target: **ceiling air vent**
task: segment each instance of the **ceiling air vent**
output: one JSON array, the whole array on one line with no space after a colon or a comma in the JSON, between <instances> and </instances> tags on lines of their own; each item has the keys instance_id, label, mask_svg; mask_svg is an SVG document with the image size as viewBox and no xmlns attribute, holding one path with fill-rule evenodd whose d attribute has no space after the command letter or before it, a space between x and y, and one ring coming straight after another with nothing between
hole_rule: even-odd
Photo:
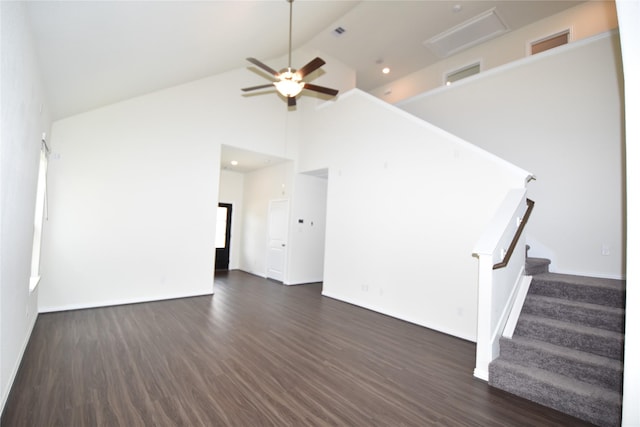
<instances>
[{"instance_id":1,"label":"ceiling air vent","mask_svg":"<svg viewBox=\"0 0 640 427\"><path fill-rule=\"evenodd\" d=\"M336 36L342 36L346 31L344 28L339 26L340 27L336 27L333 31L333 34Z\"/></svg>"},{"instance_id":2,"label":"ceiling air vent","mask_svg":"<svg viewBox=\"0 0 640 427\"><path fill-rule=\"evenodd\" d=\"M509 30L494 8L433 37L422 43L432 50L439 56L444 58L498 36Z\"/></svg>"}]
</instances>

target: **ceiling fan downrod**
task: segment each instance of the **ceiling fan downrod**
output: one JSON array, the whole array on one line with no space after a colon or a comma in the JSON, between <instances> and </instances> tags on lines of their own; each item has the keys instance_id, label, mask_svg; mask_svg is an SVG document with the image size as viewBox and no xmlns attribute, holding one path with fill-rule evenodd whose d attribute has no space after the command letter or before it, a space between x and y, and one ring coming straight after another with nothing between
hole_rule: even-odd
<instances>
[{"instance_id":1,"label":"ceiling fan downrod","mask_svg":"<svg viewBox=\"0 0 640 427\"><path fill-rule=\"evenodd\" d=\"M289 2L290 6L290 11L289 16L290 14L289 25L289 35L288 64L288 68L291 73L292 55L292 13L293 1L295 0L286 0Z\"/></svg>"}]
</instances>

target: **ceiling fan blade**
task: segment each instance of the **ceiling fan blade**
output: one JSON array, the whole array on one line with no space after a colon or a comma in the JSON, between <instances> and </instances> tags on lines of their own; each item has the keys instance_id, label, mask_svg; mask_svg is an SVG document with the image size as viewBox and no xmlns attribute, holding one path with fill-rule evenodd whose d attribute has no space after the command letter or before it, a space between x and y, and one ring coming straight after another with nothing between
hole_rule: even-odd
<instances>
[{"instance_id":1,"label":"ceiling fan blade","mask_svg":"<svg viewBox=\"0 0 640 427\"><path fill-rule=\"evenodd\" d=\"M338 90L325 87L312 84L308 83L304 83L304 89L306 89L333 96L337 95L339 91Z\"/></svg>"},{"instance_id":2,"label":"ceiling fan blade","mask_svg":"<svg viewBox=\"0 0 640 427\"><path fill-rule=\"evenodd\" d=\"M257 59L253 58L249 57L251 58L246 58L248 61L278 78L279 75L279 72L278 72L260 61Z\"/></svg>"},{"instance_id":3,"label":"ceiling fan blade","mask_svg":"<svg viewBox=\"0 0 640 427\"><path fill-rule=\"evenodd\" d=\"M303 78L308 74L316 70L326 63L325 62L324 60L318 57L317 57L305 65L300 69L296 72Z\"/></svg>"},{"instance_id":4,"label":"ceiling fan blade","mask_svg":"<svg viewBox=\"0 0 640 427\"><path fill-rule=\"evenodd\" d=\"M267 84L256 86L245 88L240 89L245 92L261 89L272 87L274 87L274 84L272 83L268 84Z\"/></svg>"},{"instance_id":5,"label":"ceiling fan blade","mask_svg":"<svg viewBox=\"0 0 640 427\"><path fill-rule=\"evenodd\" d=\"M288 104L288 106L291 107L296 106L296 98L294 97L289 97L287 98Z\"/></svg>"}]
</instances>

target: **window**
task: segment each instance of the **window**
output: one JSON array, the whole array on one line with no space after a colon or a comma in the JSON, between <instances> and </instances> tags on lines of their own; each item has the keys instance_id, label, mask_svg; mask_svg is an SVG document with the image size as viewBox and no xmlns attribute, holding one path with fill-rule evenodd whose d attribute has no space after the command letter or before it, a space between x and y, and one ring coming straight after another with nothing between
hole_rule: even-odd
<instances>
[{"instance_id":1,"label":"window","mask_svg":"<svg viewBox=\"0 0 640 427\"><path fill-rule=\"evenodd\" d=\"M449 86L454 82L471 76L480 73L480 62L475 63L457 70L447 73L445 79L445 85Z\"/></svg>"},{"instance_id":2,"label":"window","mask_svg":"<svg viewBox=\"0 0 640 427\"><path fill-rule=\"evenodd\" d=\"M563 45L568 44L569 40L570 31L568 29L563 31L544 38L536 41L531 42L531 53L532 55L543 52L550 49Z\"/></svg>"},{"instance_id":3,"label":"window","mask_svg":"<svg viewBox=\"0 0 640 427\"><path fill-rule=\"evenodd\" d=\"M31 267L31 275L29 285L30 292L36 289L40 279L40 261L43 221L45 216L46 204L46 178L48 162L48 148L43 137L41 148L37 186L35 212Z\"/></svg>"}]
</instances>

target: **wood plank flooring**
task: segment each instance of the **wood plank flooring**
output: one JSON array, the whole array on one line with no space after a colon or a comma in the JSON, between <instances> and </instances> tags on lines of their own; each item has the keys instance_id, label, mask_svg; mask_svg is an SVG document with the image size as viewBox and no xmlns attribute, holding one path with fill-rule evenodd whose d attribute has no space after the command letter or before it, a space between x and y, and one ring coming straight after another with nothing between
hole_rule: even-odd
<instances>
[{"instance_id":1,"label":"wood plank flooring","mask_svg":"<svg viewBox=\"0 0 640 427\"><path fill-rule=\"evenodd\" d=\"M215 295L175 300L40 315L1 419L2 426L455 426L582 426L589 424L490 387L473 377L475 344L321 296L321 284L288 287L241 272L216 275Z\"/></svg>"}]
</instances>

